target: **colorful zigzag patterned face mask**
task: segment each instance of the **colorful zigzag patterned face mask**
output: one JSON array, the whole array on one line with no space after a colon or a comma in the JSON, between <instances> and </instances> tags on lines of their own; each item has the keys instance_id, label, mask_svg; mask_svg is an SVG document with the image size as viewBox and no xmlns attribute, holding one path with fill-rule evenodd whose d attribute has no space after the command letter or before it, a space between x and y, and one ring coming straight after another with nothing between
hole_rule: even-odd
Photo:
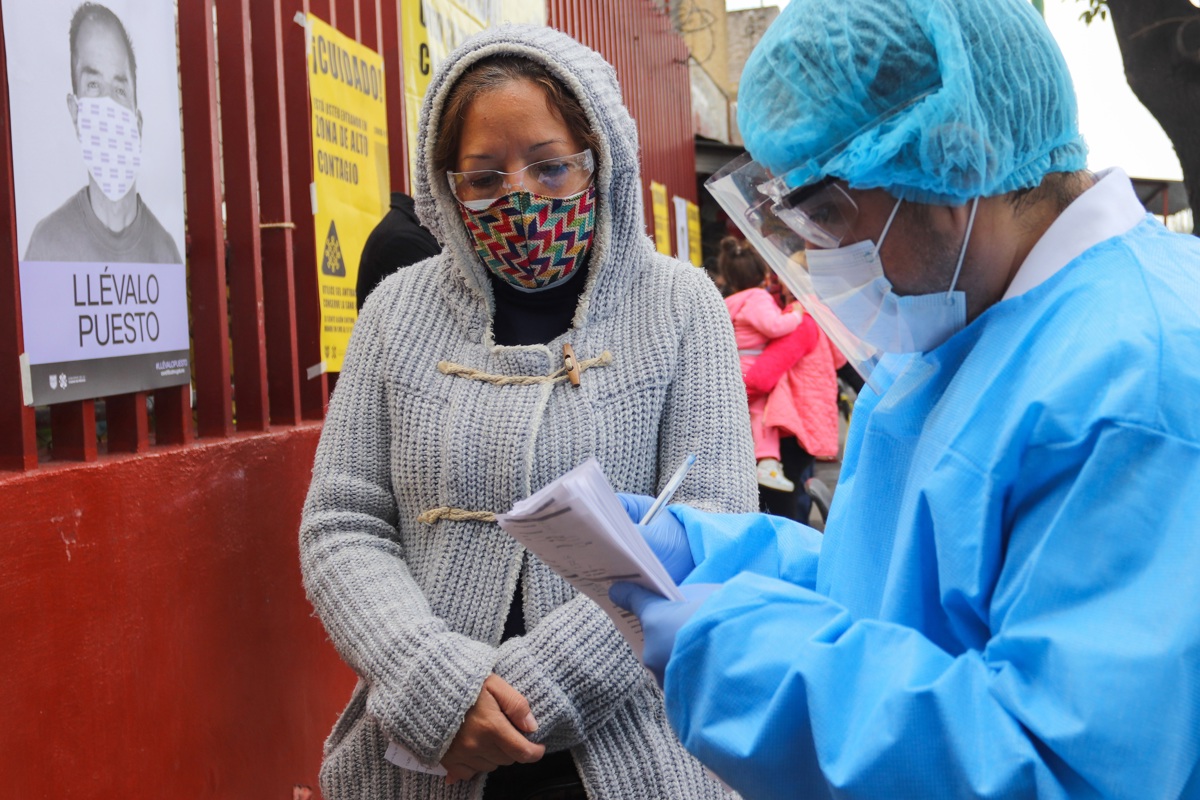
<instances>
[{"instance_id":1,"label":"colorful zigzag patterned face mask","mask_svg":"<svg viewBox=\"0 0 1200 800\"><path fill-rule=\"evenodd\" d=\"M595 224L595 184L580 194L565 198L549 198L523 191L514 192L496 200L480 211L459 203L460 214L474 241L476 253L491 272L515 287L526 290L544 289L572 275L584 261L593 237Z\"/></svg>"}]
</instances>

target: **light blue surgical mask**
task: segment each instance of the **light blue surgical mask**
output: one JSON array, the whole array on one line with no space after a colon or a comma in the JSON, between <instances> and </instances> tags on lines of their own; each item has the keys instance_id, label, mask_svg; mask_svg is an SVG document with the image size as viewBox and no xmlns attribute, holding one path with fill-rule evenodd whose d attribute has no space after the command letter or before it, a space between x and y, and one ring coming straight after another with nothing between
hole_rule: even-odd
<instances>
[{"instance_id":1,"label":"light blue surgical mask","mask_svg":"<svg viewBox=\"0 0 1200 800\"><path fill-rule=\"evenodd\" d=\"M898 295L885 274L879 253L902 201L897 200L877 244L869 239L845 247L807 251L806 256L810 278L816 295L852 334L879 351L891 353L925 352L937 348L966 325L966 294L955 290L964 259L978 204L978 198L973 202L965 237L949 291L918 295Z\"/></svg>"}]
</instances>

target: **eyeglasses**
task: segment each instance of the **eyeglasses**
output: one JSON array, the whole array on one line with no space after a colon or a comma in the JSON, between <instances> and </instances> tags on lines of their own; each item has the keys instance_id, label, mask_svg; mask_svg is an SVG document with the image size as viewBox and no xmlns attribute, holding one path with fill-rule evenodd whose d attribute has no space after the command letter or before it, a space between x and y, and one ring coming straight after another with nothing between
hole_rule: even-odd
<instances>
[{"instance_id":1,"label":"eyeglasses","mask_svg":"<svg viewBox=\"0 0 1200 800\"><path fill-rule=\"evenodd\" d=\"M782 198L774 209L776 216L806 241L819 248L836 248L852 229L859 212L858 206L834 177L830 176L814 184L795 190Z\"/></svg>"},{"instance_id":2,"label":"eyeglasses","mask_svg":"<svg viewBox=\"0 0 1200 800\"><path fill-rule=\"evenodd\" d=\"M513 172L504 172L496 170L481 170L446 173L453 194L461 203L472 203L496 199L519 187L531 193L553 198L562 198L577 194L585 189L590 182L595 169L592 151L588 149L573 155L539 161Z\"/></svg>"}]
</instances>

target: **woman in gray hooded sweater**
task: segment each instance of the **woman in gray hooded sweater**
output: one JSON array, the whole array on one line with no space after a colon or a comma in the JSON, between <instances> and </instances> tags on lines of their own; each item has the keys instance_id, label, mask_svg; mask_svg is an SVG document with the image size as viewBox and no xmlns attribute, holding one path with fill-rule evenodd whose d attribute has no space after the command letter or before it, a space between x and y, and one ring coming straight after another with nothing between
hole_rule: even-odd
<instances>
[{"instance_id":1,"label":"woman in gray hooded sweater","mask_svg":"<svg viewBox=\"0 0 1200 800\"><path fill-rule=\"evenodd\" d=\"M682 747L668 726L659 691L604 613L493 524L494 516L593 455L618 490L654 495L688 452L699 457L676 499L712 511L745 512L757 506L746 403L731 328L723 303L704 272L658 254L644 233L635 125L622 103L614 69L597 54L550 28L504 27L475 37L450 55L431 81L420 122L416 193L419 215L444 246L441 254L394 274L372 293L355 328L317 452L299 540L305 587L336 648L361 679L326 745L320 781L326 798L504 798L563 775L582 782L587 797L637 800L721 798L723 790ZM426 766L443 765L446 777L394 766L384 755L393 742Z\"/></svg>"}]
</instances>

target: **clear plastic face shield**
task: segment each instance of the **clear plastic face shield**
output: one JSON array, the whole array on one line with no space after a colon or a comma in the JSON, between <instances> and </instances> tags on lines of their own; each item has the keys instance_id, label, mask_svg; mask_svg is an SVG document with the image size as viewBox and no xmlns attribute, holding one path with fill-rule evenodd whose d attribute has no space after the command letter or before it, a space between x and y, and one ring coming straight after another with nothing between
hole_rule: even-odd
<instances>
[{"instance_id":1,"label":"clear plastic face shield","mask_svg":"<svg viewBox=\"0 0 1200 800\"><path fill-rule=\"evenodd\" d=\"M808 246L834 248L839 246L857 217L858 208L848 194L832 181L824 180L798 191L788 189L788 183L774 175L763 165L745 154L728 164L706 181L708 190L772 269L864 379L869 382L881 354L879 350L852 333L817 295L807 265L805 251Z\"/></svg>"}]
</instances>

